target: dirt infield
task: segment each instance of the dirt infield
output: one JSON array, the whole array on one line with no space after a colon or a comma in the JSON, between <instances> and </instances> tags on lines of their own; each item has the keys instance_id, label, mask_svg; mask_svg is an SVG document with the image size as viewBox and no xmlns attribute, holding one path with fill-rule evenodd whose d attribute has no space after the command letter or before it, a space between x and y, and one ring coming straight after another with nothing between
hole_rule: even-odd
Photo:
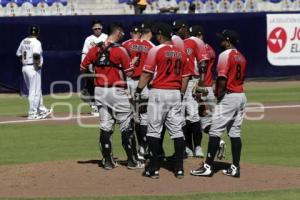
<instances>
[{"instance_id":1,"label":"dirt infield","mask_svg":"<svg viewBox=\"0 0 300 200\"><path fill-rule=\"evenodd\" d=\"M112 171L106 171L98 166L98 161L78 161L74 160L68 161L46 162L45 163L5 166L0 166L0 197L54 197L89 196L107 196L130 195L168 195L207 192L235 192L295 188L300 187L300 168L294 168L267 166L260 166L244 164L241 167L241 179L236 179L222 175L220 171L211 178L189 176L188 171L194 168L200 163L200 159L188 159L185 164L186 176L181 180L175 178L172 172L163 167L160 171L160 180L149 179L141 176L142 170L129 170L124 166L120 165Z\"/></svg>"}]
</instances>

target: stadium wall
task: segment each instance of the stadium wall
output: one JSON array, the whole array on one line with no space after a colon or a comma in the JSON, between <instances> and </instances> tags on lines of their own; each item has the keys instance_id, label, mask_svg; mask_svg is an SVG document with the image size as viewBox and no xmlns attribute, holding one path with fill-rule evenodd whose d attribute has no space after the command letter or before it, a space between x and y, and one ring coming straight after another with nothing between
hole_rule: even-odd
<instances>
[{"instance_id":1,"label":"stadium wall","mask_svg":"<svg viewBox=\"0 0 300 200\"><path fill-rule=\"evenodd\" d=\"M247 77L271 77L300 75L300 66L286 66L282 67L272 66L267 59L266 13L229 13L227 14L180 15L144 15L138 16L130 15L122 16L118 15L114 16L62 16L40 17L20 17L0 18L0 60L0 83L7 85L13 88L19 88L22 82L21 66L15 54L18 46L21 41L27 34L27 30L28 26L34 24L40 26L41 32L40 39L42 43L44 52L43 86L43 93L46 94L50 92L50 86L53 81L70 81L74 86L73 90L77 92L76 83L79 72L79 67L83 43L85 38L91 34L90 29L92 19L99 19L103 21L105 29L111 22L123 22L127 33L125 39L129 37L129 29L132 25L140 23L145 20L160 21L170 23L175 19L183 18L192 25L201 24L205 29L205 40L214 47L218 54L220 51L218 41L214 34L225 28L235 29L241 34L241 41L238 47L242 53L246 56L248 63ZM55 92L65 92L69 88L61 85L55 88Z\"/></svg>"}]
</instances>

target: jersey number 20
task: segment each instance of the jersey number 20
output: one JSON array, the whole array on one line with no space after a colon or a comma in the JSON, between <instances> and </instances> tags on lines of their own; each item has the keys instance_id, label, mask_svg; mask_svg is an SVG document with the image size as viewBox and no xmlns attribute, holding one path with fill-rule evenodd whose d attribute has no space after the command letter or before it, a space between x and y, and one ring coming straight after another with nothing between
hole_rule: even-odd
<instances>
[{"instance_id":1,"label":"jersey number 20","mask_svg":"<svg viewBox=\"0 0 300 200\"><path fill-rule=\"evenodd\" d=\"M172 73L172 69L174 69L174 73L177 75L180 75L182 62L181 61L180 59L176 59L174 63L172 59L168 59L166 65L167 71L166 69L166 74L169 75Z\"/></svg>"}]
</instances>

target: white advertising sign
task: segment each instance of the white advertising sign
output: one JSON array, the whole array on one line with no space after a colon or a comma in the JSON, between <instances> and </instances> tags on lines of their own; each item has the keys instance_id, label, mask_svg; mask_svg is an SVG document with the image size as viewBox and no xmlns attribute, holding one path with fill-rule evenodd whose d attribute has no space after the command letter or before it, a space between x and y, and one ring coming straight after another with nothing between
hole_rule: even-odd
<instances>
[{"instance_id":1,"label":"white advertising sign","mask_svg":"<svg viewBox=\"0 0 300 200\"><path fill-rule=\"evenodd\" d=\"M267 54L268 60L272 65L277 66L300 66L300 14L267 14Z\"/></svg>"}]
</instances>

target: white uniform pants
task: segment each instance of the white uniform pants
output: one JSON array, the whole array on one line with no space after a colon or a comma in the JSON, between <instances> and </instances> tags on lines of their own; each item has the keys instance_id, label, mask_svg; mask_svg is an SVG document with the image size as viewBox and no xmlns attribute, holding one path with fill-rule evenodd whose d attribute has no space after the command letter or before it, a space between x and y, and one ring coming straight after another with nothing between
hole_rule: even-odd
<instances>
[{"instance_id":1,"label":"white uniform pants","mask_svg":"<svg viewBox=\"0 0 300 200\"><path fill-rule=\"evenodd\" d=\"M164 123L172 139L176 138L183 137L182 126L182 122L183 120L181 112L181 106L182 108L180 90L155 89L151 89L149 92L149 100L147 109L148 111L148 131L147 136L158 138L160 138L162 130Z\"/></svg>"},{"instance_id":2,"label":"white uniform pants","mask_svg":"<svg viewBox=\"0 0 300 200\"><path fill-rule=\"evenodd\" d=\"M185 119L183 122L183 126L185 125L185 121L190 121L188 122L194 123L200 121L199 111L198 108L198 104L197 102L192 95L192 91L194 86L197 82L197 79L193 79L189 81L187 89L183 99L182 106L182 114Z\"/></svg>"},{"instance_id":3,"label":"white uniform pants","mask_svg":"<svg viewBox=\"0 0 300 200\"><path fill-rule=\"evenodd\" d=\"M134 94L138 84L139 80L134 80L129 78L127 81L128 87L129 92L132 98L134 98ZM139 116L135 116L135 121L139 123L142 125L147 126L147 113L138 113ZM141 97L144 99L148 99L149 97L149 91L148 87L146 87L142 90L141 95ZM138 114L136 113L135 113L136 115Z\"/></svg>"},{"instance_id":4,"label":"white uniform pants","mask_svg":"<svg viewBox=\"0 0 300 200\"><path fill-rule=\"evenodd\" d=\"M209 109L209 111L207 115L205 117L201 117L201 121L202 129L204 130L207 126L211 125L212 117L213 111L214 113L214 108L216 103L216 99L214 95L213 88L211 87L206 87L206 88L208 91L208 95L206 97L202 97L202 99Z\"/></svg>"},{"instance_id":5,"label":"white uniform pants","mask_svg":"<svg viewBox=\"0 0 300 200\"><path fill-rule=\"evenodd\" d=\"M22 67L22 71L25 83L28 89L29 93L28 92L29 108L28 115L32 115L37 114L46 110L47 110L43 104L42 92L41 87L41 69L37 69L32 65L25 65Z\"/></svg>"},{"instance_id":6,"label":"white uniform pants","mask_svg":"<svg viewBox=\"0 0 300 200\"><path fill-rule=\"evenodd\" d=\"M131 128L131 123L133 115L131 105L129 101L130 96L129 96L124 88L112 87L107 88L105 87L95 87L95 100L97 104L101 102L102 106L99 111L100 115L100 129L107 131L112 131L116 120L117 123L120 124L120 128L121 132L122 132Z\"/></svg>"},{"instance_id":7,"label":"white uniform pants","mask_svg":"<svg viewBox=\"0 0 300 200\"><path fill-rule=\"evenodd\" d=\"M241 124L242 124L245 113L245 108L247 100L245 94L243 93L230 93L225 95L223 99L215 106L215 110L212 116L212 123L209 135L221 137L222 135L225 131L226 130L230 138L236 138L240 137L241 131Z\"/></svg>"}]
</instances>

